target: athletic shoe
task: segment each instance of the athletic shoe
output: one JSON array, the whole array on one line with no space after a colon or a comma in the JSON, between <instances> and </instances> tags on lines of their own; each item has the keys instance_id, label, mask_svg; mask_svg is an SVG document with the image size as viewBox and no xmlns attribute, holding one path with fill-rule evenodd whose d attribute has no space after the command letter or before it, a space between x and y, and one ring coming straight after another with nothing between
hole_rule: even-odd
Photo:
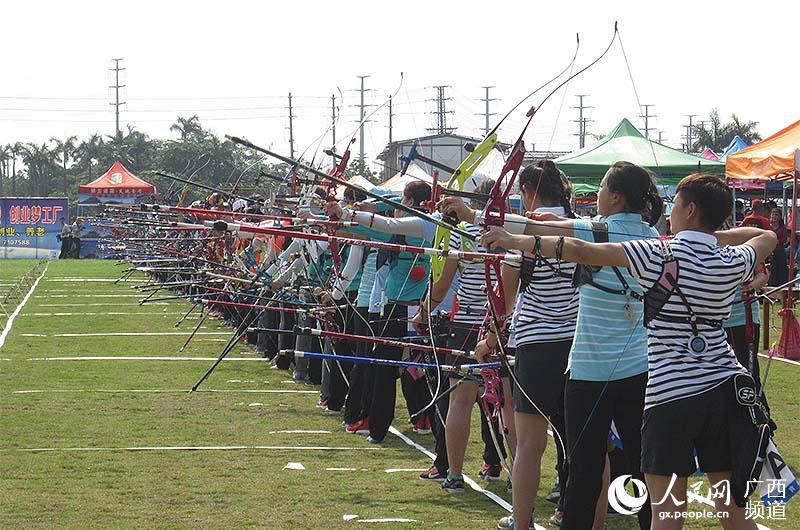
<instances>
[{"instance_id":1,"label":"athletic shoe","mask_svg":"<svg viewBox=\"0 0 800 530\"><path fill-rule=\"evenodd\" d=\"M442 483L441 487L449 493L456 494L465 492L465 483L462 477L452 477L448 476Z\"/></svg>"},{"instance_id":2,"label":"athletic shoe","mask_svg":"<svg viewBox=\"0 0 800 530\"><path fill-rule=\"evenodd\" d=\"M482 469L478 473L478 477L488 482L495 482L500 481L500 477L501 469L499 465L489 465L484 462Z\"/></svg>"},{"instance_id":3,"label":"athletic shoe","mask_svg":"<svg viewBox=\"0 0 800 530\"><path fill-rule=\"evenodd\" d=\"M369 428L369 422L368 418L364 418L353 423L345 426L345 432L352 434L368 434Z\"/></svg>"},{"instance_id":4,"label":"athletic shoe","mask_svg":"<svg viewBox=\"0 0 800 530\"><path fill-rule=\"evenodd\" d=\"M498 530L514 530L515 526L514 523L513 516L508 516L501 518L498 522L497 526ZM535 529L536 528L534 524L533 517L532 517L530 522L529 529Z\"/></svg>"},{"instance_id":5,"label":"athletic shoe","mask_svg":"<svg viewBox=\"0 0 800 530\"><path fill-rule=\"evenodd\" d=\"M341 409L337 410L332 409L326 406L324 410L323 408L323 412L330 415L334 415L339 414L341 413Z\"/></svg>"},{"instance_id":6,"label":"athletic shoe","mask_svg":"<svg viewBox=\"0 0 800 530\"><path fill-rule=\"evenodd\" d=\"M369 434L369 418L364 418L345 428L348 433L365 435Z\"/></svg>"},{"instance_id":7,"label":"athletic shoe","mask_svg":"<svg viewBox=\"0 0 800 530\"><path fill-rule=\"evenodd\" d=\"M555 526L560 527L562 523L564 514L563 512L556 509L554 515L550 517L550 523L554 525Z\"/></svg>"},{"instance_id":8,"label":"athletic shoe","mask_svg":"<svg viewBox=\"0 0 800 530\"><path fill-rule=\"evenodd\" d=\"M512 479L509 477L507 480L506 484L506 488L507 492L511 493L512 491Z\"/></svg>"},{"instance_id":9,"label":"athletic shoe","mask_svg":"<svg viewBox=\"0 0 800 530\"><path fill-rule=\"evenodd\" d=\"M306 373L300 372L294 372L292 379L295 383L304 383L307 381L307 377Z\"/></svg>"},{"instance_id":10,"label":"athletic shoe","mask_svg":"<svg viewBox=\"0 0 800 530\"><path fill-rule=\"evenodd\" d=\"M371 444L378 444L382 443L382 440L379 440L370 435L369 437L368 435L367 441Z\"/></svg>"},{"instance_id":11,"label":"athletic shoe","mask_svg":"<svg viewBox=\"0 0 800 530\"><path fill-rule=\"evenodd\" d=\"M546 496L546 500L553 503L557 503L560 497L560 486L557 482L552 489L548 492Z\"/></svg>"},{"instance_id":12,"label":"athletic shoe","mask_svg":"<svg viewBox=\"0 0 800 530\"><path fill-rule=\"evenodd\" d=\"M429 469L420 474L419 479L424 480L442 482L446 479L446 474L438 470L435 466L431 466Z\"/></svg>"},{"instance_id":13,"label":"athletic shoe","mask_svg":"<svg viewBox=\"0 0 800 530\"><path fill-rule=\"evenodd\" d=\"M325 398L320 398L316 407L322 409L326 409L327 407L328 400Z\"/></svg>"},{"instance_id":14,"label":"athletic shoe","mask_svg":"<svg viewBox=\"0 0 800 530\"><path fill-rule=\"evenodd\" d=\"M429 421L427 417L418 420L414 425L412 432L419 435L427 435L431 434L431 430Z\"/></svg>"}]
</instances>

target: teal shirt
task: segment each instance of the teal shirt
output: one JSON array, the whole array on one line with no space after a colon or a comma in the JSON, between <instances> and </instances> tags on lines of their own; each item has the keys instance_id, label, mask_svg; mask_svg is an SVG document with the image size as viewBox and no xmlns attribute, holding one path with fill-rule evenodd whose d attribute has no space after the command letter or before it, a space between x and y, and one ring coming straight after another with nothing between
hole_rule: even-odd
<instances>
[{"instance_id":1,"label":"teal shirt","mask_svg":"<svg viewBox=\"0 0 800 530\"><path fill-rule=\"evenodd\" d=\"M400 252L395 260L390 265L390 271L386 283L386 295L389 303L398 302L412 302L420 300L426 293L431 268L429 256L421 254L413 254L409 252ZM406 244L412 246L424 246L430 242L421 238L406 237ZM421 278L417 280L411 279L415 268L419 268L413 276Z\"/></svg>"},{"instance_id":2,"label":"teal shirt","mask_svg":"<svg viewBox=\"0 0 800 530\"><path fill-rule=\"evenodd\" d=\"M348 293L359 291L362 278L363 268L363 263L358 269L356 273L350 282L347 289ZM343 258L343 262L346 263L352 250L353 246L348 246L346 250L346 254ZM369 248L364 247L364 252L368 252Z\"/></svg>"},{"instance_id":3,"label":"teal shirt","mask_svg":"<svg viewBox=\"0 0 800 530\"><path fill-rule=\"evenodd\" d=\"M731 309L730 317L724 322L723 327L728 328L737 327L746 325L745 305L742 301L742 291L740 287L736 292L733 305ZM754 302L751 304L752 316L752 320L754 324L760 324L760 319L761 307L759 302Z\"/></svg>"},{"instance_id":4,"label":"teal shirt","mask_svg":"<svg viewBox=\"0 0 800 530\"><path fill-rule=\"evenodd\" d=\"M588 285L582 285L579 290L579 308L575 335L569 359L570 378L574 380L599 381L617 380L648 372L647 330L643 325L643 304L632 297L609 293ZM594 221L607 222L609 232L609 242L615 242L658 237L658 232L643 221L639 214L621 213L602 218L597 216ZM621 283L611 267L604 267L592 277L597 284L615 289L622 289ZM590 242L594 242L590 220L575 220L574 231L575 237ZM629 287L641 295L642 289L626 268L619 268ZM629 310L625 309L627 303Z\"/></svg>"},{"instance_id":5,"label":"teal shirt","mask_svg":"<svg viewBox=\"0 0 800 530\"><path fill-rule=\"evenodd\" d=\"M332 261L330 251L326 250L318 259L316 262L309 263L308 272L307 274L310 286L324 286L328 279L332 265Z\"/></svg>"}]
</instances>

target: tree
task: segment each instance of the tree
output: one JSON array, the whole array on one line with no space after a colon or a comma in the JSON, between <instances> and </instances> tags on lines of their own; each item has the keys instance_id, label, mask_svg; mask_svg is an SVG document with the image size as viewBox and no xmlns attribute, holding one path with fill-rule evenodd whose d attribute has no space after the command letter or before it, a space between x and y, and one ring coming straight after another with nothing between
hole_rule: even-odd
<instances>
[{"instance_id":1,"label":"tree","mask_svg":"<svg viewBox=\"0 0 800 530\"><path fill-rule=\"evenodd\" d=\"M758 122L750 121L743 123L735 113L731 115L731 121L724 124L716 108L711 110L708 120L692 127L694 138L691 148L693 152L700 152L707 148L719 153L725 149L737 134L749 143L760 141L761 137L756 130Z\"/></svg>"},{"instance_id":2,"label":"tree","mask_svg":"<svg viewBox=\"0 0 800 530\"><path fill-rule=\"evenodd\" d=\"M9 170L9 163L12 155L11 152L11 145L0 146L0 197L4 196L4 181L8 174Z\"/></svg>"},{"instance_id":3,"label":"tree","mask_svg":"<svg viewBox=\"0 0 800 530\"><path fill-rule=\"evenodd\" d=\"M46 143L39 144L33 143L27 143L22 148L22 159L26 166L28 178L28 194L34 196L43 196L47 195L47 191L52 188L52 179L58 166L55 162L55 158L54 154L48 147Z\"/></svg>"},{"instance_id":4,"label":"tree","mask_svg":"<svg viewBox=\"0 0 800 530\"><path fill-rule=\"evenodd\" d=\"M178 116L175 123L170 126L170 131L178 133L182 141L192 140L201 141L209 134L202 128L198 115L194 115L188 118L185 118Z\"/></svg>"},{"instance_id":5,"label":"tree","mask_svg":"<svg viewBox=\"0 0 800 530\"><path fill-rule=\"evenodd\" d=\"M362 176L374 184L380 184L380 178L379 174L375 172L367 166L365 162L359 159L354 159L348 166L345 171L345 176L349 178L358 175Z\"/></svg>"},{"instance_id":6,"label":"tree","mask_svg":"<svg viewBox=\"0 0 800 530\"><path fill-rule=\"evenodd\" d=\"M76 155L76 145L77 137L73 135L62 141L61 139L54 137L49 140L54 143L54 151L56 156L56 160L62 164L63 192L66 197L68 193L68 182L67 178L68 172L67 168L69 161Z\"/></svg>"}]
</instances>

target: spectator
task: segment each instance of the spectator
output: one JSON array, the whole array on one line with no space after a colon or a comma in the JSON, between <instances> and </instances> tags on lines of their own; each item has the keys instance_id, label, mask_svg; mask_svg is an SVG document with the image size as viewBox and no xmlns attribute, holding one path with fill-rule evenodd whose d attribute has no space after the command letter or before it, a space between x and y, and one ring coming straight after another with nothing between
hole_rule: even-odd
<instances>
[{"instance_id":1,"label":"spectator","mask_svg":"<svg viewBox=\"0 0 800 530\"><path fill-rule=\"evenodd\" d=\"M735 205L733 217L733 222L734 226L741 222L745 218L744 206L744 202L741 200L736 200Z\"/></svg>"},{"instance_id":2,"label":"spectator","mask_svg":"<svg viewBox=\"0 0 800 530\"><path fill-rule=\"evenodd\" d=\"M746 216L741 222L740 226L746 227L748 226L760 228L764 230L771 230L772 228L768 218L769 213L764 202L759 200L757 201L753 201L752 206L752 213Z\"/></svg>"},{"instance_id":3,"label":"spectator","mask_svg":"<svg viewBox=\"0 0 800 530\"><path fill-rule=\"evenodd\" d=\"M70 225L71 239L71 257L76 259L80 259L81 243L81 226L79 220L76 219L76 221Z\"/></svg>"},{"instance_id":4,"label":"spectator","mask_svg":"<svg viewBox=\"0 0 800 530\"><path fill-rule=\"evenodd\" d=\"M63 259L68 258L71 251L72 245L72 238L71 225L67 224L62 216L60 220L62 226L60 234L57 239L61 242L61 248L59 256L59 259Z\"/></svg>"},{"instance_id":5,"label":"spectator","mask_svg":"<svg viewBox=\"0 0 800 530\"><path fill-rule=\"evenodd\" d=\"M786 245L788 240L789 232L784 222L780 208L776 207L770 211L770 223L772 230L777 234L778 242L772 255L772 269L769 281L769 286L778 286L782 285L788 281L788 267Z\"/></svg>"}]
</instances>

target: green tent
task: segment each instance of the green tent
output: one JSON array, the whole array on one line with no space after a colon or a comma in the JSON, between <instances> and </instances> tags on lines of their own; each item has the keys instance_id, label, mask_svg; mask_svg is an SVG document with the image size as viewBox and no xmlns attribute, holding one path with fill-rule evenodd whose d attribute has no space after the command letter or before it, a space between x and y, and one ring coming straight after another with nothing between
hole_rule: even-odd
<instances>
[{"instance_id":1,"label":"green tent","mask_svg":"<svg viewBox=\"0 0 800 530\"><path fill-rule=\"evenodd\" d=\"M618 161L624 160L650 169L657 175L660 184L676 184L681 178L698 170L724 176L726 164L715 161L707 160L663 145L647 139L627 119L623 119L610 133L597 143L556 159L556 164L572 181L596 185L612 164Z\"/></svg>"}]
</instances>

